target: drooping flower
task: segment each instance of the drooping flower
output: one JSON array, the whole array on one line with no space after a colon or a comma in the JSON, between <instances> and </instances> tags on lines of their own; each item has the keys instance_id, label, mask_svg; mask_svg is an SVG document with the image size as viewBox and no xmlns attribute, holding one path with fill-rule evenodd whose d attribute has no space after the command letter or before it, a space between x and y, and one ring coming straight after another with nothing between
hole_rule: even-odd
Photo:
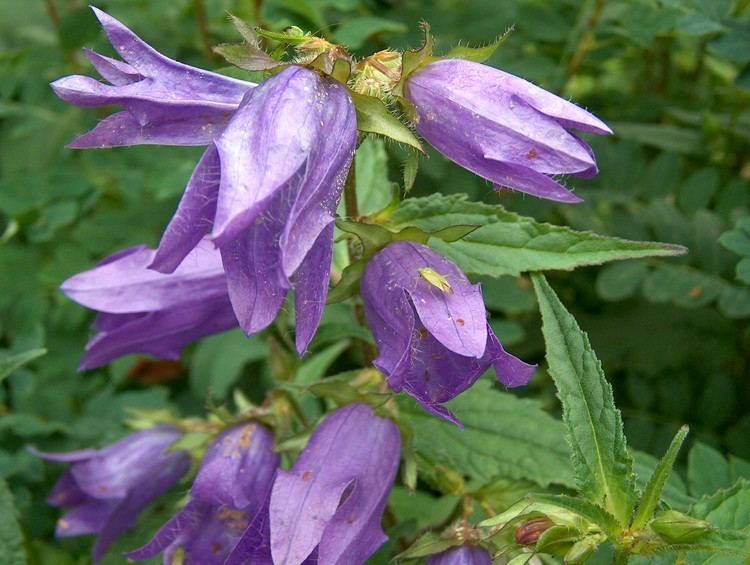
<instances>
[{"instance_id":1,"label":"drooping flower","mask_svg":"<svg viewBox=\"0 0 750 565\"><path fill-rule=\"evenodd\" d=\"M106 259L96 267L73 276L62 284L61 289L69 297L80 304L99 312L94 324L97 333L86 346L86 352L79 368L85 370L101 366L121 356L134 353L149 354L166 359L178 359L182 348L189 343L203 337L228 330L238 325L228 296L226 280L219 253L209 241L202 241L188 256L174 273L166 275L147 268L156 252L143 246L124 250Z\"/></svg>"},{"instance_id":2,"label":"drooping flower","mask_svg":"<svg viewBox=\"0 0 750 565\"><path fill-rule=\"evenodd\" d=\"M93 550L93 560L96 564L115 540L134 525L135 520L143 509L173 486L190 468L190 458L186 452L177 450L168 452L168 448L180 437L180 432L170 427L161 426L135 433L100 450L89 449L59 454L42 452L32 449L33 453L46 460L72 464L57 482L48 498L48 503L53 506L70 508L63 517L58 520L56 535L62 537L96 534L97 538Z\"/></svg>"},{"instance_id":3,"label":"drooping flower","mask_svg":"<svg viewBox=\"0 0 750 565\"><path fill-rule=\"evenodd\" d=\"M489 553L485 549L475 546L465 545L452 548L435 555L431 556L427 562L427 565L492 565L492 558Z\"/></svg>"},{"instance_id":4,"label":"drooping flower","mask_svg":"<svg viewBox=\"0 0 750 565\"><path fill-rule=\"evenodd\" d=\"M500 382L508 388L526 384L534 374L535 366L527 364L505 351L488 324L480 286L471 284L459 268L424 245L404 241L391 244L376 254L368 264L361 282L361 293L367 318L380 354L373 364L386 375L389 386L395 391L404 391L412 396L429 412L460 425L450 411L441 405L470 387L492 365Z\"/></svg>"},{"instance_id":5,"label":"drooping flower","mask_svg":"<svg viewBox=\"0 0 750 565\"><path fill-rule=\"evenodd\" d=\"M113 59L85 49L85 55L99 73L109 84L102 83L90 77L78 75L64 77L52 83L52 88L61 99L71 104L86 108L113 105L121 106L124 110L107 117L92 130L73 141L69 146L73 148L95 148L144 144L179 145L206 145L222 130L248 91L254 88L254 84L191 67L168 58L154 50L120 22L97 8L92 7L111 43L124 61Z\"/></svg>"},{"instance_id":6,"label":"drooping flower","mask_svg":"<svg viewBox=\"0 0 750 565\"><path fill-rule=\"evenodd\" d=\"M127 554L130 559L139 560L149 559L163 552L165 565L173 563L173 557L179 548L182 552L182 564L205 565L222 564L243 533L259 514L267 511L268 498L281 457L273 451L273 434L261 424L248 423L225 430L209 447L190 491L190 500L183 509L163 526L146 546Z\"/></svg>"},{"instance_id":7,"label":"drooping flower","mask_svg":"<svg viewBox=\"0 0 750 565\"><path fill-rule=\"evenodd\" d=\"M263 523L249 532L227 562L233 564L250 564L298 565L302 564L351 565L364 563L387 539L381 528L380 522L400 460L400 437L397 427L391 421L375 416L367 405L353 404L330 413L313 434L308 444L290 471L279 471L272 489L266 534L270 536L270 549L265 556L240 552L241 546L263 531ZM255 540L256 547L262 544L260 540Z\"/></svg>"},{"instance_id":8,"label":"drooping flower","mask_svg":"<svg viewBox=\"0 0 750 565\"><path fill-rule=\"evenodd\" d=\"M303 354L312 339L322 314L328 287L332 252L334 214L353 155L357 136L356 119L353 104L343 85L308 69L292 66L264 82L248 95L225 129L206 150L193 175L178 208L163 237L151 268L171 273L206 232L220 249L227 277L230 298L241 326L247 334L255 333L272 324L290 287L296 290L297 350Z\"/></svg>"},{"instance_id":9,"label":"drooping flower","mask_svg":"<svg viewBox=\"0 0 750 565\"><path fill-rule=\"evenodd\" d=\"M580 198L551 177L568 173L585 179L598 173L593 152L587 144L569 130L574 129L595 134L612 134L611 130L602 121L583 109L525 80L495 68L465 60L447 59L430 63L407 78L405 91L406 97L415 107L418 114L417 131L442 154L463 167L492 182L497 189L509 188L547 199L563 202L580 202Z\"/></svg>"}]
</instances>

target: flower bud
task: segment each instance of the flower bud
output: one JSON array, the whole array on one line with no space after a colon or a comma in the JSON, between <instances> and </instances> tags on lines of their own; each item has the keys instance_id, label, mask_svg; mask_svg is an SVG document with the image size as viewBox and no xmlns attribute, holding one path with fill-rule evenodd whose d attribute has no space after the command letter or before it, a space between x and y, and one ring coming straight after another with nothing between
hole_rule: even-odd
<instances>
[{"instance_id":1,"label":"flower bud","mask_svg":"<svg viewBox=\"0 0 750 565\"><path fill-rule=\"evenodd\" d=\"M706 521L691 517L678 511L669 510L660 514L649 523L651 529L667 542L676 543L690 543L695 541L714 530L714 526L710 523Z\"/></svg>"},{"instance_id":2,"label":"flower bud","mask_svg":"<svg viewBox=\"0 0 750 565\"><path fill-rule=\"evenodd\" d=\"M522 523L515 531L515 541L520 545L533 545L537 542L542 533L555 525L548 517L540 517Z\"/></svg>"}]
</instances>

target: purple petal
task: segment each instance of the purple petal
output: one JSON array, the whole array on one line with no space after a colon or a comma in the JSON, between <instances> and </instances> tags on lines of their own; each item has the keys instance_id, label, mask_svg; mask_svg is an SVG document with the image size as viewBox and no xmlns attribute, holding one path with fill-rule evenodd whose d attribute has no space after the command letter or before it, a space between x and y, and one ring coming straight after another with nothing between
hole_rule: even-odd
<instances>
[{"instance_id":1,"label":"purple petal","mask_svg":"<svg viewBox=\"0 0 750 565\"><path fill-rule=\"evenodd\" d=\"M118 503L116 500L105 500L89 499L83 503L76 506L57 521L55 533L56 537L70 537L82 535L97 534L101 529L103 524L107 521L114 511Z\"/></svg>"},{"instance_id":2,"label":"purple petal","mask_svg":"<svg viewBox=\"0 0 750 565\"><path fill-rule=\"evenodd\" d=\"M47 504L54 507L69 507L83 504L88 498L86 494L81 490L69 469L59 478L46 500ZM39 451L35 454L39 455Z\"/></svg>"},{"instance_id":3,"label":"purple petal","mask_svg":"<svg viewBox=\"0 0 750 565\"><path fill-rule=\"evenodd\" d=\"M506 352L488 324L488 336L487 351L485 355L485 360L489 361L493 364L498 381L508 388L514 388L526 385L532 378L538 366L529 364Z\"/></svg>"},{"instance_id":4,"label":"purple petal","mask_svg":"<svg viewBox=\"0 0 750 565\"><path fill-rule=\"evenodd\" d=\"M322 232L295 274L294 278L295 298L296 330L295 338L297 351L300 356L304 355L316 332L322 316L327 297L332 259L334 224L330 223Z\"/></svg>"},{"instance_id":5,"label":"purple petal","mask_svg":"<svg viewBox=\"0 0 750 565\"><path fill-rule=\"evenodd\" d=\"M257 513L225 561L223 565L274 565L271 554L270 537L270 520L269 516L270 492L269 492L262 511Z\"/></svg>"},{"instance_id":6,"label":"purple petal","mask_svg":"<svg viewBox=\"0 0 750 565\"><path fill-rule=\"evenodd\" d=\"M87 343L84 357L78 370L89 370L106 364L122 356L136 353L152 355L161 359L178 359L181 351L186 345L201 338L232 329L238 325L232 306L227 297L218 298L195 303L186 303L171 309L135 316L131 314L115 315L110 314L101 316L107 316L107 329L98 334Z\"/></svg>"},{"instance_id":7,"label":"purple petal","mask_svg":"<svg viewBox=\"0 0 750 565\"><path fill-rule=\"evenodd\" d=\"M208 521L212 508L210 504L198 501L190 501L181 511L164 524L147 544L138 549L126 553L127 558L138 561L150 559L163 552L182 538L186 532L193 534L197 533L204 522Z\"/></svg>"},{"instance_id":8,"label":"purple petal","mask_svg":"<svg viewBox=\"0 0 750 565\"><path fill-rule=\"evenodd\" d=\"M272 490L270 509L272 555L275 565L300 565L318 547L318 562L334 565L364 562L387 539L380 528L380 519L399 463L400 441L398 430L392 422L376 417L366 405L354 404L331 413L315 432L306 448L290 471L280 472Z\"/></svg>"},{"instance_id":9,"label":"purple petal","mask_svg":"<svg viewBox=\"0 0 750 565\"><path fill-rule=\"evenodd\" d=\"M253 516L262 509L270 491L275 474L280 462L280 456L273 451L274 445L273 434L261 424L250 423L234 427L224 432L211 444L204 457L190 492L192 497L219 506L224 506L242 510Z\"/></svg>"},{"instance_id":10,"label":"purple petal","mask_svg":"<svg viewBox=\"0 0 750 565\"><path fill-rule=\"evenodd\" d=\"M297 174L306 161L314 143L318 142L320 125L315 105L321 79L315 72L299 67L289 67L253 90L233 117L225 130L215 141L221 160L221 182L214 225L213 237L218 246L223 246L247 229L269 204L275 194Z\"/></svg>"},{"instance_id":11,"label":"purple petal","mask_svg":"<svg viewBox=\"0 0 750 565\"><path fill-rule=\"evenodd\" d=\"M183 458L184 452L165 453L166 449L180 437L180 433L175 429L164 426L146 430L132 434L97 452L95 456L74 464L71 468L71 472L80 488L89 496L101 499L120 499L126 497L131 489L138 487L141 482L164 461L165 462L177 455Z\"/></svg>"},{"instance_id":12,"label":"purple petal","mask_svg":"<svg viewBox=\"0 0 750 565\"><path fill-rule=\"evenodd\" d=\"M183 107L164 112L160 109L154 110L154 114L141 119L127 111L115 113L99 122L94 129L80 136L66 146L72 149L105 148L147 144L154 145L205 146L224 129L230 113L226 112L208 112L199 107Z\"/></svg>"},{"instance_id":13,"label":"purple petal","mask_svg":"<svg viewBox=\"0 0 750 565\"><path fill-rule=\"evenodd\" d=\"M431 556L427 562L427 565L492 565L492 558L485 548L473 546L461 546L452 548L438 554Z\"/></svg>"},{"instance_id":14,"label":"purple petal","mask_svg":"<svg viewBox=\"0 0 750 565\"><path fill-rule=\"evenodd\" d=\"M316 85L317 90L314 103L315 121L320 124L316 142L312 148L299 190L280 241L282 270L288 279L298 268L323 229L332 222L354 153L357 139L356 115L353 104L343 85L333 80L319 80Z\"/></svg>"},{"instance_id":15,"label":"purple petal","mask_svg":"<svg viewBox=\"0 0 750 565\"><path fill-rule=\"evenodd\" d=\"M101 55L89 49L84 48L84 54L89 61L103 78L115 86L123 86L143 79L144 77L137 72L133 67L124 62Z\"/></svg>"},{"instance_id":16,"label":"purple petal","mask_svg":"<svg viewBox=\"0 0 750 565\"><path fill-rule=\"evenodd\" d=\"M220 167L218 153L215 146L211 143L204 153L196 167L189 181L184 194L175 213L165 231L149 268L162 273L173 273L180 264L200 242L204 235L210 232L213 224L220 180Z\"/></svg>"},{"instance_id":17,"label":"purple petal","mask_svg":"<svg viewBox=\"0 0 750 565\"><path fill-rule=\"evenodd\" d=\"M172 487L190 469L190 457L186 452L176 451L164 454L157 458L150 464L142 466L141 470L145 472L137 488L133 488L125 499L120 503L101 528L93 549L93 558L94 564L98 562L110 546L120 535L133 526L139 514L150 504Z\"/></svg>"},{"instance_id":18,"label":"purple petal","mask_svg":"<svg viewBox=\"0 0 750 565\"><path fill-rule=\"evenodd\" d=\"M226 295L226 284L219 253L207 240L197 246L174 273L166 275L147 268L154 259L155 252L145 247L137 247L120 254L116 259L74 276L64 282L60 288L68 297L85 306L99 311L118 314L162 310L181 306L188 302L214 301Z\"/></svg>"},{"instance_id":19,"label":"purple petal","mask_svg":"<svg viewBox=\"0 0 750 565\"><path fill-rule=\"evenodd\" d=\"M561 184L547 176L526 167L487 159L486 163L493 171L491 180L495 183L495 190L510 188L538 197L560 202L571 203L579 203L583 200Z\"/></svg>"},{"instance_id":20,"label":"purple petal","mask_svg":"<svg viewBox=\"0 0 750 565\"><path fill-rule=\"evenodd\" d=\"M26 447L30 453L45 460L62 463L69 463L87 460L88 459L96 455L98 451L94 449L86 449L69 452L61 453L43 452L31 446Z\"/></svg>"},{"instance_id":21,"label":"purple petal","mask_svg":"<svg viewBox=\"0 0 750 565\"><path fill-rule=\"evenodd\" d=\"M254 84L188 66L170 59L159 53L139 38L119 21L100 10L92 6L93 11L101 23L113 47L127 63L143 75L157 78L161 82L168 84L173 92L185 95L188 99L207 100L238 105L246 91Z\"/></svg>"}]
</instances>

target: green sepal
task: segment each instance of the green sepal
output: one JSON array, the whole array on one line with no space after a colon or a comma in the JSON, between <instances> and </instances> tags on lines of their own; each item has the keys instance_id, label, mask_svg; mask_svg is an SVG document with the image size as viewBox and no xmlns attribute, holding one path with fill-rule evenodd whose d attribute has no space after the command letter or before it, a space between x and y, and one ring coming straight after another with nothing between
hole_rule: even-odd
<instances>
[{"instance_id":1,"label":"green sepal","mask_svg":"<svg viewBox=\"0 0 750 565\"><path fill-rule=\"evenodd\" d=\"M263 71L287 66L287 63L276 60L263 50L249 43L239 43L235 44L221 44L214 47L213 51L222 57L229 63L244 70L251 71Z\"/></svg>"},{"instance_id":2,"label":"green sepal","mask_svg":"<svg viewBox=\"0 0 750 565\"><path fill-rule=\"evenodd\" d=\"M567 565L576 565L585 563L598 547L605 539L601 534L594 534L585 537L576 542L564 556L564 563Z\"/></svg>"},{"instance_id":3,"label":"green sepal","mask_svg":"<svg viewBox=\"0 0 750 565\"><path fill-rule=\"evenodd\" d=\"M655 469L640 499L631 527L634 531L644 528L653 515L661 498L664 487L674 464L680 449L690 429L684 425L677 433L673 439L667 451Z\"/></svg>"},{"instance_id":4,"label":"green sepal","mask_svg":"<svg viewBox=\"0 0 750 565\"><path fill-rule=\"evenodd\" d=\"M355 235L361 242L363 251L362 258L368 258L392 241L393 235L390 231L378 225L364 223L341 219L336 219L336 227L345 232Z\"/></svg>"},{"instance_id":5,"label":"green sepal","mask_svg":"<svg viewBox=\"0 0 750 565\"><path fill-rule=\"evenodd\" d=\"M339 303L357 294L359 290L359 284L367 262L363 259L359 259L346 267L343 272L340 280L330 291L328 295L326 304L334 304Z\"/></svg>"},{"instance_id":6,"label":"green sepal","mask_svg":"<svg viewBox=\"0 0 750 565\"><path fill-rule=\"evenodd\" d=\"M305 64L307 67L314 68L325 74L346 85L351 75L351 62L345 52L337 48L321 53L310 62Z\"/></svg>"},{"instance_id":7,"label":"green sepal","mask_svg":"<svg viewBox=\"0 0 750 565\"><path fill-rule=\"evenodd\" d=\"M292 45L295 45L304 43L310 39L311 35L307 33L295 26L291 26L284 32L276 32L257 27L254 30L257 34L264 38L275 41Z\"/></svg>"},{"instance_id":8,"label":"green sepal","mask_svg":"<svg viewBox=\"0 0 750 565\"><path fill-rule=\"evenodd\" d=\"M446 54L439 58L452 59L461 59L481 63L485 62L494 54L497 49L505 43L514 30L513 25L504 32L505 33L493 42L483 47L472 47L459 45L454 47Z\"/></svg>"},{"instance_id":9,"label":"green sepal","mask_svg":"<svg viewBox=\"0 0 750 565\"><path fill-rule=\"evenodd\" d=\"M419 154L417 151L409 150L408 155L403 164L403 181L404 191L408 193L412 188L416 179L419 163Z\"/></svg>"},{"instance_id":10,"label":"green sepal","mask_svg":"<svg viewBox=\"0 0 750 565\"><path fill-rule=\"evenodd\" d=\"M434 46L434 39L430 32L430 25L426 22L421 22L420 26L424 33L423 45L418 50L408 50L402 54L402 68L400 80L394 87L392 91L394 95L404 98L404 90L406 81L413 72L435 60L433 56Z\"/></svg>"},{"instance_id":11,"label":"green sepal","mask_svg":"<svg viewBox=\"0 0 750 565\"><path fill-rule=\"evenodd\" d=\"M228 14L230 21L236 30L246 42L257 47L258 45L258 35L254 29L243 20L231 14Z\"/></svg>"},{"instance_id":12,"label":"green sepal","mask_svg":"<svg viewBox=\"0 0 750 565\"><path fill-rule=\"evenodd\" d=\"M536 493L528 496L533 500L563 509L579 516L588 522L595 525L610 538L615 538L621 529L615 517L606 510L587 500L579 497L575 497L563 494L556 494Z\"/></svg>"},{"instance_id":13,"label":"green sepal","mask_svg":"<svg viewBox=\"0 0 750 565\"><path fill-rule=\"evenodd\" d=\"M349 93L354 103L357 117L357 127L360 132L377 134L412 147L424 154L421 144L412 131L395 116L391 113L384 103L378 98L354 92L350 90Z\"/></svg>"},{"instance_id":14,"label":"green sepal","mask_svg":"<svg viewBox=\"0 0 750 565\"><path fill-rule=\"evenodd\" d=\"M555 525L541 533L535 547L538 552L559 556L565 555L581 537L581 531L564 525Z\"/></svg>"}]
</instances>

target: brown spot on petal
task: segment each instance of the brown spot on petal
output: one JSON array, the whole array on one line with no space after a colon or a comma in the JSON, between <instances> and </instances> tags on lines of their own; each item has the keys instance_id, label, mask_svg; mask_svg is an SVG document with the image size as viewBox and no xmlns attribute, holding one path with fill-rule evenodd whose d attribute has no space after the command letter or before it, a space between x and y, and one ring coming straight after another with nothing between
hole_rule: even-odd
<instances>
[{"instance_id":1,"label":"brown spot on petal","mask_svg":"<svg viewBox=\"0 0 750 565\"><path fill-rule=\"evenodd\" d=\"M457 325L462 327L466 324L465 323L464 319L460 318L459 317L456 321Z\"/></svg>"},{"instance_id":2,"label":"brown spot on petal","mask_svg":"<svg viewBox=\"0 0 750 565\"><path fill-rule=\"evenodd\" d=\"M220 554L222 549L221 545L215 542L214 541L211 545L211 551L216 555Z\"/></svg>"},{"instance_id":3,"label":"brown spot on petal","mask_svg":"<svg viewBox=\"0 0 750 565\"><path fill-rule=\"evenodd\" d=\"M355 519L354 517L350 516L346 518L346 523L350 525L354 523Z\"/></svg>"},{"instance_id":4,"label":"brown spot on petal","mask_svg":"<svg viewBox=\"0 0 750 565\"><path fill-rule=\"evenodd\" d=\"M248 425L243 430L239 442L239 447L246 450L250 448L251 444L251 438L254 430L254 426Z\"/></svg>"},{"instance_id":5,"label":"brown spot on petal","mask_svg":"<svg viewBox=\"0 0 750 565\"><path fill-rule=\"evenodd\" d=\"M532 160L536 158L537 157L539 153L538 152L535 148L532 148L526 155L527 160Z\"/></svg>"},{"instance_id":6,"label":"brown spot on petal","mask_svg":"<svg viewBox=\"0 0 750 565\"><path fill-rule=\"evenodd\" d=\"M57 522L58 527L61 529L66 530L70 528L70 524L64 519L60 518Z\"/></svg>"},{"instance_id":7,"label":"brown spot on petal","mask_svg":"<svg viewBox=\"0 0 750 565\"><path fill-rule=\"evenodd\" d=\"M305 471L302 475L302 480L306 482L311 480L313 475L311 471L307 470L309 471Z\"/></svg>"}]
</instances>

